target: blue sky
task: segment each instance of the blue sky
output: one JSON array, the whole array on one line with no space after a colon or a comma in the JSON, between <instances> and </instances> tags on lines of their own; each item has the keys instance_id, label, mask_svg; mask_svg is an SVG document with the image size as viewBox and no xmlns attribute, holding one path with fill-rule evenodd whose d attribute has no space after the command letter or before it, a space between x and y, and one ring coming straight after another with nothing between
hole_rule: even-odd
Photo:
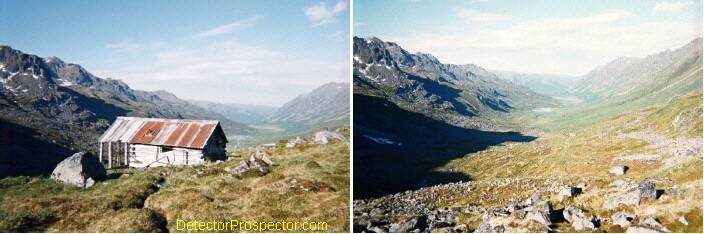
<instances>
[{"instance_id":1,"label":"blue sky","mask_svg":"<svg viewBox=\"0 0 704 234\"><path fill-rule=\"evenodd\" d=\"M232 103L260 104L278 106L327 82L347 82L349 78L349 2L345 0L307 1L234 1L187 1L0 1L0 44L7 45L24 52L41 56L56 56L67 62L78 63L95 75L105 78L121 79L135 89L148 90L167 90L183 98Z\"/></svg>"},{"instance_id":2,"label":"blue sky","mask_svg":"<svg viewBox=\"0 0 704 234\"><path fill-rule=\"evenodd\" d=\"M362 37L376 36L383 40L396 42L410 52L421 52L433 54L442 62L460 64L473 63L489 69L504 70L528 73L550 73L572 75L581 75L618 57L624 56L641 57L669 49L676 49L702 35L702 1L682 0L597 1L515 0L398 0L380 1L356 0L353 7L354 35Z\"/></svg>"}]
</instances>

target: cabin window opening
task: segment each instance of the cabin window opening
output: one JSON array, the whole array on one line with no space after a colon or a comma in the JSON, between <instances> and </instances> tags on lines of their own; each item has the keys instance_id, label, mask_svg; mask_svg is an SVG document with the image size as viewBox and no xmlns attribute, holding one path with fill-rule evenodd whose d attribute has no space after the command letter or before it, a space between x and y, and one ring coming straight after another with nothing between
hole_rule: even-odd
<instances>
[{"instance_id":1,"label":"cabin window opening","mask_svg":"<svg viewBox=\"0 0 704 234\"><path fill-rule=\"evenodd\" d=\"M164 152L169 152L173 150L173 147L162 147L162 152L161 150L162 154Z\"/></svg>"}]
</instances>

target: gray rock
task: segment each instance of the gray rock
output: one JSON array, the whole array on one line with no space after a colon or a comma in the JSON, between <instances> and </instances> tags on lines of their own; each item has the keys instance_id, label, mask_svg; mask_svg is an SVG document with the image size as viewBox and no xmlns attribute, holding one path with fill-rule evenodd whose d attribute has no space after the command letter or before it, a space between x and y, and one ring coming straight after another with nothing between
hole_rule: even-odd
<instances>
[{"instance_id":1,"label":"gray rock","mask_svg":"<svg viewBox=\"0 0 704 234\"><path fill-rule=\"evenodd\" d=\"M628 206L635 206L640 204L640 191L636 188L630 190L625 193L611 197L604 201L603 206L606 209L612 209L617 207L621 204Z\"/></svg>"},{"instance_id":2,"label":"gray rock","mask_svg":"<svg viewBox=\"0 0 704 234\"><path fill-rule=\"evenodd\" d=\"M572 226L575 230L579 231L584 230L594 230L596 229L593 221L589 219L585 218L576 218L573 223L572 221Z\"/></svg>"},{"instance_id":3,"label":"gray rock","mask_svg":"<svg viewBox=\"0 0 704 234\"><path fill-rule=\"evenodd\" d=\"M608 187L624 188L628 187L630 183L627 181L623 179L619 179L615 180L607 186L610 186Z\"/></svg>"},{"instance_id":4,"label":"gray rock","mask_svg":"<svg viewBox=\"0 0 704 234\"><path fill-rule=\"evenodd\" d=\"M618 165L613 167L609 170L609 173L617 175L624 175L627 169L625 168L627 167L622 165Z\"/></svg>"},{"instance_id":5,"label":"gray rock","mask_svg":"<svg viewBox=\"0 0 704 234\"><path fill-rule=\"evenodd\" d=\"M651 217L650 217L640 221L638 225L632 226L628 228L626 232L629 233L657 233L670 232L667 228L663 226L655 219Z\"/></svg>"},{"instance_id":6,"label":"gray rock","mask_svg":"<svg viewBox=\"0 0 704 234\"><path fill-rule=\"evenodd\" d=\"M293 147L304 144L306 142L299 136L295 137L297 138L288 141L286 145L286 147L290 148Z\"/></svg>"},{"instance_id":7,"label":"gray rock","mask_svg":"<svg viewBox=\"0 0 704 234\"><path fill-rule=\"evenodd\" d=\"M570 197L570 198L574 197L578 194L581 189L580 188L572 187L568 187L561 189L559 194L560 198L566 197Z\"/></svg>"},{"instance_id":8,"label":"gray rock","mask_svg":"<svg viewBox=\"0 0 704 234\"><path fill-rule=\"evenodd\" d=\"M538 192L534 192L532 196L527 199L524 203L527 205L531 205L540 201L541 201L542 197L540 193Z\"/></svg>"},{"instance_id":9,"label":"gray rock","mask_svg":"<svg viewBox=\"0 0 704 234\"><path fill-rule=\"evenodd\" d=\"M51 179L63 183L88 188L95 184L96 181L105 180L107 177L107 173L103 165L99 161L97 157L89 153L79 152L67 158L58 164L51 174Z\"/></svg>"},{"instance_id":10,"label":"gray rock","mask_svg":"<svg viewBox=\"0 0 704 234\"><path fill-rule=\"evenodd\" d=\"M630 226L626 231L626 233L661 233L660 231L645 227L635 226Z\"/></svg>"},{"instance_id":11,"label":"gray rock","mask_svg":"<svg viewBox=\"0 0 704 234\"><path fill-rule=\"evenodd\" d=\"M327 144L329 141L333 140L337 140L344 141L346 138L340 133L336 132L332 132L325 130L327 131L320 131L315 133L314 141L317 143L323 144Z\"/></svg>"},{"instance_id":12,"label":"gray rock","mask_svg":"<svg viewBox=\"0 0 704 234\"><path fill-rule=\"evenodd\" d=\"M574 229L578 231L585 230L594 230L595 228L594 222L590 219L586 218L583 211L581 209L574 207L568 204L564 209L563 214L564 218L570 223Z\"/></svg>"},{"instance_id":13,"label":"gray rock","mask_svg":"<svg viewBox=\"0 0 704 234\"><path fill-rule=\"evenodd\" d=\"M496 233L489 223L487 222L482 222L477 229L475 229L474 233Z\"/></svg>"},{"instance_id":14,"label":"gray rock","mask_svg":"<svg viewBox=\"0 0 704 234\"><path fill-rule=\"evenodd\" d=\"M231 169L227 168L223 169L228 173L241 178L248 172L256 172L260 176L269 173L269 171L264 162L253 157L251 157L250 160L246 160L239 163L236 167Z\"/></svg>"},{"instance_id":15,"label":"gray rock","mask_svg":"<svg viewBox=\"0 0 704 234\"><path fill-rule=\"evenodd\" d=\"M257 149L256 155L255 159L258 159L264 162L267 166L271 166L275 164L274 163L271 159L267 153L259 149ZM250 158L250 161L256 161L252 158Z\"/></svg>"},{"instance_id":16,"label":"gray rock","mask_svg":"<svg viewBox=\"0 0 704 234\"><path fill-rule=\"evenodd\" d=\"M460 233L464 233L468 232L468 228L466 224L459 224L461 225L457 225L454 227L454 231Z\"/></svg>"},{"instance_id":17,"label":"gray rock","mask_svg":"<svg viewBox=\"0 0 704 234\"><path fill-rule=\"evenodd\" d=\"M611 220L614 225L617 225L623 228L624 228L631 225L631 221L636 217L634 214L627 213L622 211L620 212L615 213L611 216Z\"/></svg>"},{"instance_id":18,"label":"gray rock","mask_svg":"<svg viewBox=\"0 0 704 234\"><path fill-rule=\"evenodd\" d=\"M427 218L424 216L417 216L396 224L392 224L390 229L388 231L396 233L400 232L404 232L405 233L410 232L415 230L424 231L422 230L428 227Z\"/></svg>"},{"instance_id":19,"label":"gray rock","mask_svg":"<svg viewBox=\"0 0 704 234\"><path fill-rule=\"evenodd\" d=\"M375 232L373 233L388 233L389 231L390 230L385 227L381 226L374 226L376 227L372 227L368 230Z\"/></svg>"},{"instance_id":20,"label":"gray rock","mask_svg":"<svg viewBox=\"0 0 704 234\"><path fill-rule=\"evenodd\" d=\"M550 215L552 211L552 204L548 201L544 202L542 202L533 206L527 207L523 210L527 212L525 218L528 219L534 220L542 224L547 226L552 224L552 220L550 219Z\"/></svg>"},{"instance_id":21,"label":"gray rock","mask_svg":"<svg viewBox=\"0 0 704 234\"><path fill-rule=\"evenodd\" d=\"M381 216L385 214L385 211L383 209L379 208L376 208L372 210L369 213L370 216Z\"/></svg>"},{"instance_id":22,"label":"gray rock","mask_svg":"<svg viewBox=\"0 0 704 234\"><path fill-rule=\"evenodd\" d=\"M483 221L486 222L495 217L506 217L510 215L510 213L506 208L499 206L495 206L497 207L491 207L487 209L484 213L483 217Z\"/></svg>"},{"instance_id":23,"label":"gray rock","mask_svg":"<svg viewBox=\"0 0 704 234\"><path fill-rule=\"evenodd\" d=\"M639 190L640 194L640 198L658 199L657 198L657 193L656 186L653 180L651 179L646 179L638 185L637 189Z\"/></svg>"},{"instance_id":24,"label":"gray rock","mask_svg":"<svg viewBox=\"0 0 704 234\"><path fill-rule=\"evenodd\" d=\"M679 222L686 226L690 225L689 224L689 223L686 219L686 218L682 216L681 215L678 219Z\"/></svg>"}]
</instances>

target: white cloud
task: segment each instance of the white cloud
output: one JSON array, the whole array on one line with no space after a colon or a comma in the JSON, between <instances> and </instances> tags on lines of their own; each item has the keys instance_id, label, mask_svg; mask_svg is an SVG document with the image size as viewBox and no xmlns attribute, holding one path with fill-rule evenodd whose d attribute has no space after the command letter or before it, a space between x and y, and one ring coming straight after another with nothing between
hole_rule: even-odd
<instances>
[{"instance_id":1,"label":"white cloud","mask_svg":"<svg viewBox=\"0 0 704 234\"><path fill-rule=\"evenodd\" d=\"M305 13L308 18L313 24L313 26L316 26L333 23L337 21L336 18L337 15L347 9L348 1L344 0L339 0L335 6L328 8L325 3L321 3L315 6L311 7L305 9Z\"/></svg>"},{"instance_id":2,"label":"white cloud","mask_svg":"<svg viewBox=\"0 0 704 234\"><path fill-rule=\"evenodd\" d=\"M506 21L510 20L510 17L506 15L496 14L495 13L481 12L476 10L470 9L455 8L454 10L456 15L464 18L468 18L475 22L486 23L490 23Z\"/></svg>"},{"instance_id":3,"label":"white cloud","mask_svg":"<svg viewBox=\"0 0 704 234\"><path fill-rule=\"evenodd\" d=\"M585 17L567 18L552 18L536 19L518 22L508 27L468 32L415 32L405 35L399 35L394 38L381 38L390 41L395 41L410 50L415 50L433 54L443 62L460 64L473 63L492 69L511 70L521 72L579 75L587 72L593 68L621 56L635 56L639 57L665 50L679 47L701 35L701 21L681 21L641 22L634 13L623 10L613 10Z\"/></svg>"},{"instance_id":4,"label":"white cloud","mask_svg":"<svg viewBox=\"0 0 704 234\"><path fill-rule=\"evenodd\" d=\"M106 47L106 48L115 50L121 52L137 52L143 49L141 45L137 43L130 38L122 38L124 39L120 41L115 43L110 43L104 46Z\"/></svg>"},{"instance_id":5,"label":"white cloud","mask_svg":"<svg viewBox=\"0 0 704 234\"><path fill-rule=\"evenodd\" d=\"M666 2L659 3L654 6L653 9L654 12L677 12L688 6L693 4L695 2L689 1L682 1L670 2L666 1Z\"/></svg>"},{"instance_id":6,"label":"white cloud","mask_svg":"<svg viewBox=\"0 0 704 234\"><path fill-rule=\"evenodd\" d=\"M195 39L206 37L214 36L231 33L237 30L243 29L251 26L261 17L257 15L246 19L238 21L233 22L229 24L219 26L212 29L200 32L191 37Z\"/></svg>"},{"instance_id":7,"label":"white cloud","mask_svg":"<svg viewBox=\"0 0 704 234\"><path fill-rule=\"evenodd\" d=\"M261 48L244 45L233 41L223 41L210 44L201 48L183 47L159 51L151 61L115 66L120 70L101 71L95 75L123 80L135 88L147 90L168 90L183 98L223 102L280 105L301 93L306 92L326 82L347 82L349 78L349 66L346 61L337 63L325 61L308 60Z\"/></svg>"}]
</instances>

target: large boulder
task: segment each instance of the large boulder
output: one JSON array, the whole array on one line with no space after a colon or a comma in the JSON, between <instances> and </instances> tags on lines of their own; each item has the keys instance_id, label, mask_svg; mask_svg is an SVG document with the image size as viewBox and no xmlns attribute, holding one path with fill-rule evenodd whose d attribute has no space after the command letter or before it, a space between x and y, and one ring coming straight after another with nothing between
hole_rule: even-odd
<instances>
[{"instance_id":1,"label":"large boulder","mask_svg":"<svg viewBox=\"0 0 704 234\"><path fill-rule=\"evenodd\" d=\"M642 198L657 199L657 191L656 186L653 179L647 178L640 183L637 187L629 190L625 193L609 198L604 202L603 207L607 209L611 209L616 207L621 204L629 206L633 206L640 205Z\"/></svg>"},{"instance_id":2,"label":"large boulder","mask_svg":"<svg viewBox=\"0 0 704 234\"><path fill-rule=\"evenodd\" d=\"M337 140L344 141L346 138L342 134L337 132L333 132L325 130L326 131L320 131L315 133L314 141L317 143L322 144L326 144L332 140Z\"/></svg>"},{"instance_id":3,"label":"large boulder","mask_svg":"<svg viewBox=\"0 0 704 234\"><path fill-rule=\"evenodd\" d=\"M606 209L612 209L617 207L622 204L628 206L635 206L640 204L640 191L636 188L632 188L634 189L629 190L625 193L611 197L604 201L603 206Z\"/></svg>"},{"instance_id":4,"label":"large boulder","mask_svg":"<svg viewBox=\"0 0 704 234\"><path fill-rule=\"evenodd\" d=\"M550 218L550 214L552 213L552 204L548 201L544 201L546 202L541 202L532 206L527 207L523 210L527 211L526 218L530 220L534 220L543 225L547 226L552 224L552 222Z\"/></svg>"},{"instance_id":5,"label":"large boulder","mask_svg":"<svg viewBox=\"0 0 704 234\"><path fill-rule=\"evenodd\" d=\"M58 164L51 174L51 179L52 179L58 182L64 183L86 188L91 187L96 181L105 180L107 177L107 173L103 165L99 161L97 157L89 153L79 152L67 158Z\"/></svg>"}]
</instances>

